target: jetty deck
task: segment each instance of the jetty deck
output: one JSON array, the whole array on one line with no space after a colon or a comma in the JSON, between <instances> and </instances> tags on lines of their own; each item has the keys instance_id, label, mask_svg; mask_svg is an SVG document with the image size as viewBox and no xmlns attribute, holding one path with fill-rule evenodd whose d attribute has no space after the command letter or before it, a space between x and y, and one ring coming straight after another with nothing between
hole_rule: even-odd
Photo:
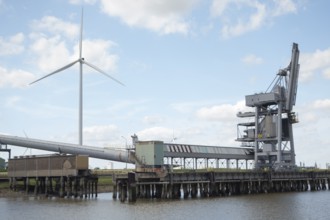
<instances>
[{"instance_id":1,"label":"jetty deck","mask_svg":"<svg viewBox=\"0 0 330 220\"><path fill-rule=\"evenodd\" d=\"M114 188L113 199L119 199L123 202L127 200L134 203L137 199L146 198L168 199L204 197L223 196L244 194L267 193L273 192L312 191L329 189L330 171L285 171L281 172L244 170L245 171L192 171L173 172L165 174L131 172L126 175L118 175L114 176Z\"/></svg>"}]
</instances>

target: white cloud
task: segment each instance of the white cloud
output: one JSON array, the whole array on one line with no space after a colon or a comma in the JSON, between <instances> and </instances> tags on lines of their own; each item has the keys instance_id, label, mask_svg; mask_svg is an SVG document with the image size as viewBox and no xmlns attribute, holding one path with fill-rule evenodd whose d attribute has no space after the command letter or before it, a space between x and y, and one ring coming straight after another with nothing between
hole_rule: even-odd
<instances>
[{"instance_id":1,"label":"white cloud","mask_svg":"<svg viewBox=\"0 0 330 220\"><path fill-rule=\"evenodd\" d=\"M195 107L196 109L196 107L201 105L201 103L191 102L186 102L182 103L175 103L171 104L171 107L175 110L181 113L187 113L191 112Z\"/></svg>"},{"instance_id":2,"label":"white cloud","mask_svg":"<svg viewBox=\"0 0 330 220\"><path fill-rule=\"evenodd\" d=\"M70 57L70 53L67 47L65 40L58 35L48 38L42 34L38 34L32 33L30 36L33 41L30 47L31 50L36 56L34 61L40 70L45 73L53 71L59 68L63 65L65 65L69 62L73 62L69 59Z\"/></svg>"},{"instance_id":3,"label":"white cloud","mask_svg":"<svg viewBox=\"0 0 330 220\"><path fill-rule=\"evenodd\" d=\"M302 112L303 113L299 114L299 121L300 121L305 124L312 123L313 123L317 122L319 118L318 118L317 114L314 113L316 112L304 112L306 111Z\"/></svg>"},{"instance_id":4,"label":"white cloud","mask_svg":"<svg viewBox=\"0 0 330 220\"><path fill-rule=\"evenodd\" d=\"M309 131L309 132L314 134L314 136L317 135L323 135L321 134L327 132L330 118L329 116L330 112L330 99L319 99L311 102L306 103L302 106L298 106L296 110L299 114L298 113L298 118L300 123L298 125L302 128Z\"/></svg>"},{"instance_id":5,"label":"white cloud","mask_svg":"<svg viewBox=\"0 0 330 220\"><path fill-rule=\"evenodd\" d=\"M125 110L130 110L126 113L125 117L135 117L136 114L140 112L144 112L145 111L147 107L149 102L148 100L140 99L125 99L118 101L108 106L107 110L106 108L105 110L110 112L114 114L122 113Z\"/></svg>"},{"instance_id":6,"label":"white cloud","mask_svg":"<svg viewBox=\"0 0 330 220\"><path fill-rule=\"evenodd\" d=\"M64 35L69 38L72 39L79 35L79 26L73 23L67 22L53 16L46 16L39 20L34 20L31 25L34 30L37 31L46 31L52 34L59 34Z\"/></svg>"},{"instance_id":7,"label":"white cloud","mask_svg":"<svg viewBox=\"0 0 330 220\"><path fill-rule=\"evenodd\" d=\"M32 82L34 78L35 78L33 74L23 70L17 69L12 70L8 70L0 66L0 88L3 87L7 87L22 88L27 86L29 84L28 83Z\"/></svg>"},{"instance_id":8,"label":"white cloud","mask_svg":"<svg viewBox=\"0 0 330 220\"><path fill-rule=\"evenodd\" d=\"M120 138L120 133L118 127L115 125L94 125L96 126L91 126L83 128L83 136L85 144L90 143L95 144L99 146L103 146L107 143L111 142Z\"/></svg>"},{"instance_id":9,"label":"white cloud","mask_svg":"<svg viewBox=\"0 0 330 220\"><path fill-rule=\"evenodd\" d=\"M229 0L213 0L212 4L210 9L211 13L212 16L215 17L223 15L224 11L226 10L228 6L231 1Z\"/></svg>"},{"instance_id":10,"label":"white cloud","mask_svg":"<svg viewBox=\"0 0 330 220\"><path fill-rule=\"evenodd\" d=\"M211 15L214 17L220 17L222 21L223 25L221 30L221 34L223 38L227 38L239 36L248 32L256 30L263 26L274 17L290 13L293 13L297 11L296 5L293 1L289 0L267 2L256 0L249 1L239 0L231 0L233 1L225 0L213 0L210 10Z\"/></svg>"},{"instance_id":11,"label":"white cloud","mask_svg":"<svg viewBox=\"0 0 330 220\"><path fill-rule=\"evenodd\" d=\"M236 114L240 111L247 111L248 109L245 105L245 101L240 101L233 105L229 104L226 104L218 105L210 107L204 107L198 110L196 114L198 118L211 121L223 121L225 122L235 120L236 116Z\"/></svg>"},{"instance_id":12,"label":"white cloud","mask_svg":"<svg viewBox=\"0 0 330 220\"><path fill-rule=\"evenodd\" d=\"M204 101L197 100L199 101L181 102L177 103L173 103L169 106L179 113L188 114L194 111L202 106L209 105L211 105L215 103L218 103L218 100L202 100Z\"/></svg>"},{"instance_id":13,"label":"white cloud","mask_svg":"<svg viewBox=\"0 0 330 220\"><path fill-rule=\"evenodd\" d=\"M12 97L8 97L5 102L5 106L7 107L11 107L16 106L16 105L21 99L21 97L19 96L10 96Z\"/></svg>"},{"instance_id":14,"label":"white cloud","mask_svg":"<svg viewBox=\"0 0 330 220\"><path fill-rule=\"evenodd\" d=\"M242 62L243 62L247 64L261 64L263 62L262 58L258 57L257 56L253 54L250 54L242 58Z\"/></svg>"},{"instance_id":15,"label":"white cloud","mask_svg":"<svg viewBox=\"0 0 330 220\"><path fill-rule=\"evenodd\" d=\"M277 1L279 0L273 0L274 4L275 4L275 8L273 14L274 16L278 16L289 13L295 13L297 11L297 7L293 1L291 0L283 0Z\"/></svg>"},{"instance_id":16,"label":"white cloud","mask_svg":"<svg viewBox=\"0 0 330 220\"><path fill-rule=\"evenodd\" d=\"M73 38L78 37L79 30L78 26L72 23L66 22L54 17L46 16L40 20L32 22L32 26L35 31L29 35L32 42L30 49L34 53L35 57L33 61L39 68L42 72L47 73L55 70L65 65L78 59L79 57L79 39L76 40L76 44L71 48ZM82 54L86 61L96 66L101 67L102 70L107 71L114 71L116 68L118 56L114 54L110 54L109 50L116 44L108 40L96 39L89 39L87 40L83 40ZM87 71L90 71L90 68L86 68Z\"/></svg>"},{"instance_id":17,"label":"white cloud","mask_svg":"<svg viewBox=\"0 0 330 220\"><path fill-rule=\"evenodd\" d=\"M311 79L314 75L315 74L322 71L325 78L329 78L330 73L330 48L327 49L323 50L319 50L319 49L312 53L302 53L300 57L300 76L302 81L307 81Z\"/></svg>"},{"instance_id":18,"label":"white cloud","mask_svg":"<svg viewBox=\"0 0 330 220\"><path fill-rule=\"evenodd\" d=\"M101 0L101 6L103 11L109 15L118 17L125 23L130 26L135 27L140 27L148 29L163 34L180 33L187 34L189 30L189 23L185 21L184 17L196 4L198 0L169 0L165 1L159 0L155 0L151 1L147 0L137 0L133 1L127 0Z\"/></svg>"},{"instance_id":19,"label":"white cloud","mask_svg":"<svg viewBox=\"0 0 330 220\"><path fill-rule=\"evenodd\" d=\"M19 54L24 51L24 44L23 46L24 38L25 38L23 33L17 33L17 34L12 36L7 39L2 39L4 38L0 37L0 56L7 55L12 55Z\"/></svg>"},{"instance_id":20,"label":"white cloud","mask_svg":"<svg viewBox=\"0 0 330 220\"><path fill-rule=\"evenodd\" d=\"M256 9L256 13L252 14L247 18L247 22L242 22L242 20L239 20L237 24L233 25L224 25L222 29L222 35L224 38L228 38L234 36L238 36L250 31L256 30L262 26L266 18L266 9L264 5L257 2L253 2L255 3L250 3L249 6Z\"/></svg>"},{"instance_id":21,"label":"white cloud","mask_svg":"<svg viewBox=\"0 0 330 220\"><path fill-rule=\"evenodd\" d=\"M86 61L96 66L105 71L114 71L116 68L119 58L116 54L111 54L110 55L109 50L116 44L108 40L96 39L92 39L94 40L84 40L82 43L82 54ZM70 60L74 61L74 60L78 59L79 49L79 44L75 44L77 45L74 48L74 53ZM88 69L90 69L89 66Z\"/></svg>"},{"instance_id":22,"label":"white cloud","mask_svg":"<svg viewBox=\"0 0 330 220\"><path fill-rule=\"evenodd\" d=\"M155 115L152 115L148 116L144 116L143 121L146 124L152 124L152 125L161 123L164 120L162 116Z\"/></svg>"},{"instance_id":23,"label":"white cloud","mask_svg":"<svg viewBox=\"0 0 330 220\"><path fill-rule=\"evenodd\" d=\"M328 68L326 68L323 72L323 74L326 79L330 79L330 67Z\"/></svg>"},{"instance_id":24,"label":"white cloud","mask_svg":"<svg viewBox=\"0 0 330 220\"><path fill-rule=\"evenodd\" d=\"M298 106L297 112L299 113L299 123L294 125L295 150L299 161L310 161L316 160L324 166L324 164L329 162L327 157L323 157L322 155L329 155L329 151L328 148L329 144L329 140L328 136L329 130L330 116L329 118L330 110L330 99L320 99L310 102L308 102L301 106ZM315 146L317 146L317 150L318 154L312 152L315 152Z\"/></svg>"},{"instance_id":25,"label":"white cloud","mask_svg":"<svg viewBox=\"0 0 330 220\"><path fill-rule=\"evenodd\" d=\"M324 110L328 110L329 112L330 108L330 99L325 99L321 100L318 100L314 101L312 105L314 109Z\"/></svg>"},{"instance_id":26,"label":"white cloud","mask_svg":"<svg viewBox=\"0 0 330 220\"><path fill-rule=\"evenodd\" d=\"M140 140L160 140L166 142L172 138L173 136L173 131L174 130L163 127L151 127L153 128L148 128L141 131L137 132L137 134Z\"/></svg>"}]
</instances>

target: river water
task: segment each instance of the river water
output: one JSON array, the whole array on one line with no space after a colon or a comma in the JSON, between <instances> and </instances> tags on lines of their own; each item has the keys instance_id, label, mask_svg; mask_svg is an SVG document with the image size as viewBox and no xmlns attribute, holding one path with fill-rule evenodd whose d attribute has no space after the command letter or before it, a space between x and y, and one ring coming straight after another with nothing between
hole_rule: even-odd
<instances>
[{"instance_id":1,"label":"river water","mask_svg":"<svg viewBox=\"0 0 330 220\"><path fill-rule=\"evenodd\" d=\"M123 203L112 199L112 193L100 193L97 198L87 199L69 199L36 197L16 197L0 198L0 220L6 220L27 219L41 220L45 219L50 220L76 220L93 219L97 220L106 219L142 219L146 220L153 219L165 219L169 220L178 219L245 219L297 219L301 220L308 219L330 219L330 191L322 191L312 192L309 191L305 192L275 193L268 194L248 195L211 198L181 199L175 200L138 200L135 204Z\"/></svg>"}]
</instances>

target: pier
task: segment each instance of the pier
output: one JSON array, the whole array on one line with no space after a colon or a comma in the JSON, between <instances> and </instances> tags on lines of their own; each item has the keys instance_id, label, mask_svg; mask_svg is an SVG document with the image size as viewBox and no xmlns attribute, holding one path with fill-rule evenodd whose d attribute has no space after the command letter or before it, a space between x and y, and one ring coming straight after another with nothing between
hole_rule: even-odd
<instances>
[{"instance_id":1,"label":"pier","mask_svg":"<svg viewBox=\"0 0 330 220\"><path fill-rule=\"evenodd\" d=\"M97 197L97 191L98 177L92 174L88 168L88 156L62 155L44 155L42 156L36 156L18 157L9 160L8 176L10 181L10 188L15 191L19 190L36 195L42 194L46 196L75 197L85 198L94 196Z\"/></svg>"},{"instance_id":2,"label":"pier","mask_svg":"<svg viewBox=\"0 0 330 220\"><path fill-rule=\"evenodd\" d=\"M201 171L187 170L168 173L162 177L162 172L146 173L131 172L126 175L116 175L113 181L115 185L114 186L113 198L122 201L134 202L138 199L174 199L185 198L208 197L237 195L267 193L294 192L313 191L329 189L330 171L285 171L281 172L244 170L245 171L216 171Z\"/></svg>"}]
</instances>

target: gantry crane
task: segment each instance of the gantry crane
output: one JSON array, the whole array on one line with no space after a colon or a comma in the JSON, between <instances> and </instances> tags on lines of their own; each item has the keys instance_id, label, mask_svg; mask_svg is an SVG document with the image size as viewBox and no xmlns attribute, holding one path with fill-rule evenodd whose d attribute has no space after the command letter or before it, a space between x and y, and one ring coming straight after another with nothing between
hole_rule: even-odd
<instances>
[{"instance_id":1,"label":"gantry crane","mask_svg":"<svg viewBox=\"0 0 330 220\"><path fill-rule=\"evenodd\" d=\"M255 169L268 167L274 169L290 168L295 167L295 155L293 135L292 124L297 123L298 119L292 109L295 104L297 91L299 70L299 53L298 44L293 43L291 61L287 68L280 69L272 83L265 92L245 96L246 106L255 108L255 112L239 112L236 116L243 118L255 118L252 121L238 124L238 132L237 141L242 142L242 145L254 148L255 154Z\"/></svg>"}]
</instances>

